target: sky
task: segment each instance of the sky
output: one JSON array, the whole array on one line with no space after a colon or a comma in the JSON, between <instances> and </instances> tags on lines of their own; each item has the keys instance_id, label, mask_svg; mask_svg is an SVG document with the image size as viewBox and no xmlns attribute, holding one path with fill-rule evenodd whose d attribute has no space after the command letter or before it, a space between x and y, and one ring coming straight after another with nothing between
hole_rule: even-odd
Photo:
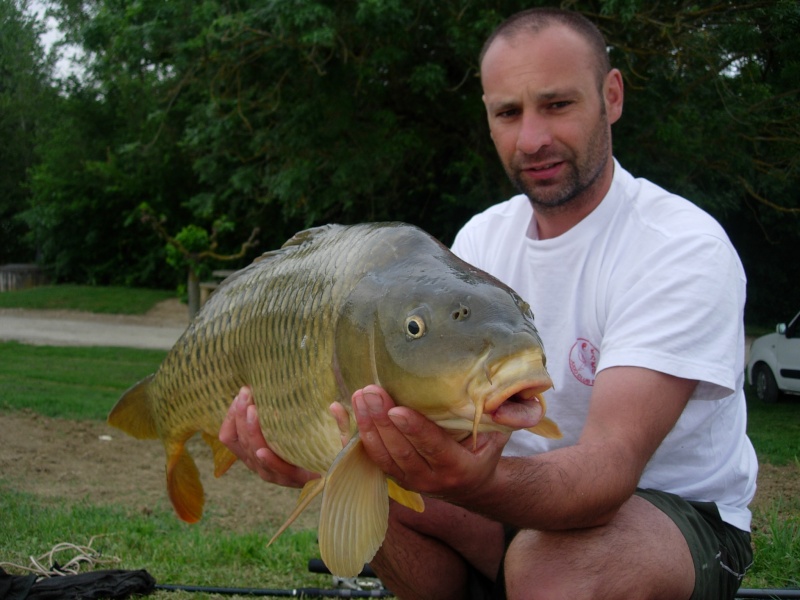
<instances>
[{"instance_id":1,"label":"sky","mask_svg":"<svg viewBox=\"0 0 800 600\"><path fill-rule=\"evenodd\" d=\"M56 77L63 78L80 70L78 66L74 64L71 58L80 54L80 48L73 46L68 46L61 50L62 56L57 62L55 71ZM46 51L49 52L53 44L63 38L63 34L58 30L57 23L54 18L48 18L46 22L47 30L42 36L41 40ZM37 20L44 21L45 17L44 15L48 4L46 0L30 0L30 6L29 13L35 15Z\"/></svg>"}]
</instances>

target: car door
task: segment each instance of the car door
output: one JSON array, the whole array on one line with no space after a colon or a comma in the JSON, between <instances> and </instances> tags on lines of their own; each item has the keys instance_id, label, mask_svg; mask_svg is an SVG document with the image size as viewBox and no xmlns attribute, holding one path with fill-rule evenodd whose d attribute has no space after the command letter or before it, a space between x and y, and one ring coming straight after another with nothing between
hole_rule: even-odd
<instances>
[{"instance_id":1,"label":"car door","mask_svg":"<svg viewBox=\"0 0 800 600\"><path fill-rule=\"evenodd\" d=\"M777 360L778 371L775 375L778 381L778 387L785 391L791 391L800 393L800 313L798 313L790 323L783 334L777 336L775 352Z\"/></svg>"}]
</instances>

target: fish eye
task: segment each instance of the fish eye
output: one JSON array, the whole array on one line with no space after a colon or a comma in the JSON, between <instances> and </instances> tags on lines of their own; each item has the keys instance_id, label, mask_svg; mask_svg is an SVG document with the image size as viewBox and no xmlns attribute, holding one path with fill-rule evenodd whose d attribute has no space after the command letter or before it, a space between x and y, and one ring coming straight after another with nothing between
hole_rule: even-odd
<instances>
[{"instance_id":1,"label":"fish eye","mask_svg":"<svg viewBox=\"0 0 800 600\"><path fill-rule=\"evenodd\" d=\"M469 307L460 304L458 309L455 309L451 314L451 318L455 321L459 321L467 319L470 315L470 311Z\"/></svg>"},{"instance_id":2,"label":"fish eye","mask_svg":"<svg viewBox=\"0 0 800 600\"><path fill-rule=\"evenodd\" d=\"M407 318L405 324L405 328L406 334L409 339L418 339L425 335L426 331L425 321L420 316L414 315Z\"/></svg>"}]
</instances>

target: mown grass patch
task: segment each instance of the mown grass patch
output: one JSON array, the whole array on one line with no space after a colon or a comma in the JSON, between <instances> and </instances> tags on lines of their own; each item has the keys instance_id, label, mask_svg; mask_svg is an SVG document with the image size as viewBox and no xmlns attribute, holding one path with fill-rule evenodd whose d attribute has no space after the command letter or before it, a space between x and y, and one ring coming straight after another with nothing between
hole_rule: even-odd
<instances>
[{"instance_id":1,"label":"mown grass patch","mask_svg":"<svg viewBox=\"0 0 800 600\"><path fill-rule=\"evenodd\" d=\"M89 286L64 284L9 291L0 293L0 308L17 308L39 310L43 309L58 310L79 310L89 312L112 314L144 314L159 302L176 297L175 292L171 291L113 286Z\"/></svg>"},{"instance_id":2,"label":"mown grass patch","mask_svg":"<svg viewBox=\"0 0 800 600\"><path fill-rule=\"evenodd\" d=\"M46 416L79 419L104 419L114 403L126 389L156 369L167 354L163 351L120 348L32 346L15 342L0 343L0 409L29 409Z\"/></svg>"}]
</instances>

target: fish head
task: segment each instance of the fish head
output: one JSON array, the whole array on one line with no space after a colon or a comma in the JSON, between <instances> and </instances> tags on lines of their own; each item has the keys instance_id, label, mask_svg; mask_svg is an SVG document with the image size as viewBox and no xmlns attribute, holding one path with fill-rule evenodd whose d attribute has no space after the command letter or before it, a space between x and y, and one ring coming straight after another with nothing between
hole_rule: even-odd
<instances>
[{"instance_id":1,"label":"fish head","mask_svg":"<svg viewBox=\"0 0 800 600\"><path fill-rule=\"evenodd\" d=\"M360 321L354 335L348 335L347 354L359 365L344 371L358 371L358 381L347 384L352 390L371 382L382 386L397 403L417 410L459 438L485 431L509 431L525 429L559 438L558 428L544 418L545 406L542 393L552 387L542 342L535 327L530 307L512 290L494 278L462 261L444 249L368 276L370 293L361 297ZM537 429L542 421L549 426Z\"/></svg>"}]
</instances>

